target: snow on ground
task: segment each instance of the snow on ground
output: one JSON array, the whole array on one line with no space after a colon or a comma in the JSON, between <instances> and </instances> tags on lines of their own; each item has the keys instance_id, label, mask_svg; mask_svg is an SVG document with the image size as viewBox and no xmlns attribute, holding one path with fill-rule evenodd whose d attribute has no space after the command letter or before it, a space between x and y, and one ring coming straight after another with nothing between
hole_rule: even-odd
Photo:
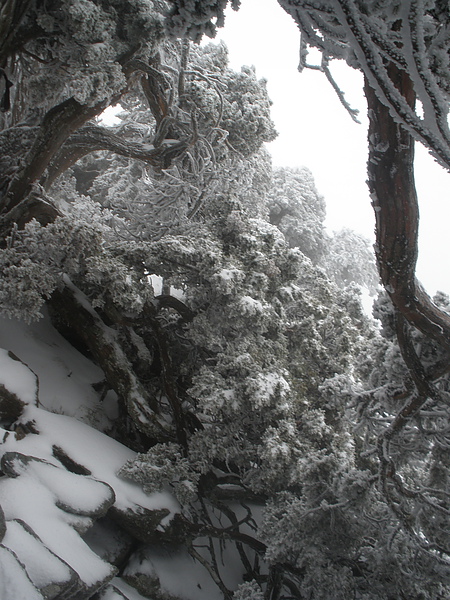
<instances>
[{"instance_id":1,"label":"snow on ground","mask_svg":"<svg viewBox=\"0 0 450 600\"><path fill-rule=\"evenodd\" d=\"M137 504L149 509L168 507L173 513L179 510L178 504L169 494L161 493L148 496L138 484L117 477L116 472L136 455L133 451L87 424L89 411L98 412L99 399L91 384L103 379L102 371L70 345L45 319L30 326L16 321L0 318L0 344L13 352L23 363L11 359L6 363L4 354L0 354L0 383L7 380L5 370L11 372L11 364L16 369L8 381L15 380L13 386L19 397L28 404L21 419L23 423L33 421L40 435L29 434L18 441L10 434L0 448L0 455L8 451L15 451L34 456L58 464L52 452L53 445L63 449L68 456L88 469L93 477L112 486L116 494L116 505L121 508L129 508ZM39 408L29 402L35 398L35 380L23 362L39 377ZM5 368L2 374L2 357Z\"/></svg>"},{"instance_id":2,"label":"snow on ground","mask_svg":"<svg viewBox=\"0 0 450 600\"><path fill-rule=\"evenodd\" d=\"M6 389L14 394L25 403L36 403L38 391L37 386L37 377L30 369L19 360L17 360L12 356L10 351L0 348L0 382Z\"/></svg>"},{"instance_id":3,"label":"snow on ground","mask_svg":"<svg viewBox=\"0 0 450 600\"><path fill-rule=\"evenodd\" d=\"M223 600L223 595L204 567L185 551L144 545L128 562L120 578L111 564L116 552L121 550L122 538L133 534L124 530L120 533L108 508L112 506L123 514L141 515L148 511L163 510L158 529L167 525L180 508L175 498L167 492L146 494L138 484L118 477L117 472L136 453L105 434L112 421L102 416L104 405L91 385L104 379L102 371L60 336L46 317L40 322L30 325L0 318L0 383L20 400L18 404L21 414L15 423L21 425L14 432L7 418L0 429L0 457L2 461L0 475L0 516L0 600L55 600L66 597L89 598L98 588L100 600L146 600L154 584L161 594L186 600ZM223 557L223 577L232 590L239 583L242 568L237 557L226 547ZM147 591L146 599L139 593L142 577ZM114 414L114 397L105 403ZM72 461L68 468L65 456ZM106 519L100 517L108 512Z\"/></svg>"},{"instance_id":4,"label":"snow on ground","mask_svg":"<svg viewBox=\"0 0 450 600\"><path fill-rule=\"evenodd\" d=\"M53 414L38 408L29 406L24 414L24 421L34 421L41 435L29 435L18 441L9 436L0 449L0 453L14 449L19 452L35 456L57 464L57 459L53 456L52 449L55 446L62 449L72 460L88 469L94 478L107 483L114 489L116 496L116 506L123 509L130 508L136 505L152 510L162 508L169 508L172 513L178 512L179 506L173 497L165 493L155 493L150 496L144 493L141 487L136 483L117 477L116 473L126 461L130 460L136 455L133 451L113 439L85 424L65 415Z\"/></svg>"},{"instance_id":5,"label":"snow on ground","mask_svg":"<svg viewBox=\"0 0 450 600\"><path fill-rule=\"evenodd\" d=\"M25 323L0 317L0 347L13 352L24 363L29 366L39 379L39 396L43 407L50 411L63 413L86 421L98 411L99 405L98 396L91 384L104 380L103 370L96 366L66 341L53 327L49 326L48 317L30 325ZM103 413L106 406L102 406Z\"/></svg>"},{"instance_id":6,"label":"snow on ground","mask_svg":"<svg viewBox=\"0 0 450 600\"><path fill-rule=\"evenodd\" d=\"M30 579L24 572L18 560L10 550L0 545L0 600L44 600L43 597L34 586Z\"/></svg>"},{"instance_id":7,"label":"snow on ground","mask_svg":"<svg viewBox=\"0 0 450 600\"><path fill-rule=\"evenodd\" d=\"M58 581L66 581L72 577L72 571L68 565L63 562L50 551L44 547L42 543L19 521L11 521L8 525L8 529L2 542L4 546L12 550L16 555L21 557L21 561L27 565L27 572L34 585L40 587L44 586L50 573L53 580ZM39 564L37 564L36 557L39 556Z\"/></svg>"},{"instance_id":8,"label":"snow on ground","mask_svg":"<svg viewBox=\"0 0 450 600\"><path fill-rule=\"evenodd\" d=\"M60 585L62 598L69 586L78 585L86 597L114 576L115 568L95 553L82 537L97 519L107 512L111 504L120 511L140 515L144 510L151 511L162 509L167 516L161 522L164 527L179 510L178 502L167 492L146 495L138 484L118 477L115 473L136 453L92 426L107 429L110 420L100 416L104 407L92 386L103 379L103 372L74 348L51 327L48 318L31 325L0 318L0 384L19 399L22 413L17 421L22 427L13 432L6 420L0 432L0 455L4 476L0 476L0 502L6 522L6 532L3 536L4 519L0 518L0 600L41 600L45 597L56 598L54 591ZM142 600L140 594L111 585L105 588L105 599ZM61 453L82 468L83 475L68 471L59 460ZM114 398L110 398L110 408L113 415Z\"/></svg>"},{"instance_id":9,"label":"snow on ground","mask_svg":"<svg viewBox=\"0 0 450 600\"><path fill-rule=\"evenodd\" d=\"M155 552L149 549L145 554L145 562L140 564L137 556L135 562L131 561L125 573L131 575L135 572L144 573L148 576L158 578L162 589L175 598L198 600L223 600L223 594L213 581L205 568L190 556L186 550L172 550L168 549L164 552ZM217 556L221 556L221 560L223 568L221 573L225 584L232 589L237 587L241 580L242 567L234 550L228 551L229 547L222 547L223 554L216 548ZM198 554L202 554L200 547ZM205 545L209 542L204 540Z\"/></svg>"},{"instance_id":10,"label":"snow on ground","mask_svg":"<svg viewBox=\"0 0 450 600\"><path fill-rule=\"evenodd\" d=\"M61 476L69 477L73 474L48 464L42 463L41 467L52 468L56 473L46 475L51 485L47 486L26 469L18 477L2 479L0 486L0 504L4 511L7 524L7 533L1 543L13 550L20 547L16 540L16 527L11 531L10 522L16 519L25 522L42 543L45 549L52 552L71 567L89 588L96 583L113 575L111 566L94 554L80 536L77 530L82 530L92 525L92 521L87 517L77 515L59 508L57 495L53 492L52 487L59 486ZM18 554L19 561L24 562L29 575L33 572L43 572L48 563L48 556L40 552L32 554L29 550ZM68 495L75 490L80 481L76 480L65 490ZM89 498L90 503L96 506L98 489L95 490ZM101 486L105 484L91 480L92 485ZM73 511L78 511L78 506L74 503Z\"/></svg>"}]
</instances>

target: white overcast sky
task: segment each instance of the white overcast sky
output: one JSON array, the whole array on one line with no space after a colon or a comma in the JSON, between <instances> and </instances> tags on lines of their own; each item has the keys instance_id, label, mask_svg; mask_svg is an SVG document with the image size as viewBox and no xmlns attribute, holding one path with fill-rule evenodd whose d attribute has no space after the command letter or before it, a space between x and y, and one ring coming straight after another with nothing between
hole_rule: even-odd
<instances>
[{"instance_id":1,"label":"white overcast sky","mask_svg":"<svg viewBox=\"0 0 450 600\"><path fill-rule=\"evenodd\" d=\"M230 67L239 70L242 65L255 65L257 76L267 78L269 95L273 102L272 116L279 134L277 140L268 145L275 166L306 166L312 171L319 191L325 198L327 205L327 227L332 231L348 226L373 240L374 219L366 183L367 146L366 141L367 123L365 101L362 92L362 76L342 63L334 62L330 68L351 106L360 110L361 125L354 123L341 104L324 75L316 71L307 70L301 74L297 71L299 51L299 32L294 22L274 0L243 0L239 12L229 10L224 28L219 31L216 40L223 39L229 48ZM419 146L416 177L421 213L418 277L432 296L438 288L450 294L450 175L445 172Z\"/></svg>"}]
</instances>

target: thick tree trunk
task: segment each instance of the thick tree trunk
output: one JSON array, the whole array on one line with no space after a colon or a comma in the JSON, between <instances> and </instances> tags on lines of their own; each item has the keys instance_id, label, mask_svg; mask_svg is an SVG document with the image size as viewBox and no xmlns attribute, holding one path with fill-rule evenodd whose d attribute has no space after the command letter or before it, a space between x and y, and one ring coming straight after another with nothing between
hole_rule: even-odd
<instances>
[{"instance_id":1,"label":"thick tree trunk","mask_svg":"<svg viewBox=\"0 0 450 600\"><path fill-rule=\"evenodd\" d=\"M395 307L411 325L450 351L450 316L436 307L417 280L415 274L418 251L418 235L419 213L413 170L414 160L414 139L391 115L388 109L380 100L366 79L365 90L369 113L369 159L368 166L369 184L376 220L376 252L381 280ZM389 68L392 80L410 105L414 107L415 97L413 85L407 73L392 65Z\"/></svg>"}]
</instances>

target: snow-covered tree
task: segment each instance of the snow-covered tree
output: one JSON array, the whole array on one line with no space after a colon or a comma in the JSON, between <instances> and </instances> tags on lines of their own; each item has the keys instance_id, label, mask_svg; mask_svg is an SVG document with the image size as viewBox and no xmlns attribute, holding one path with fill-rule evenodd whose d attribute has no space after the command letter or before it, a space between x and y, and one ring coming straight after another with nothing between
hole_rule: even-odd
<instances>
[{"instance_id":1,"label":"snow-covered tree","mask_svg":"<svg viewBox=\"0 0 450 600\"><path fill-rule=\"evenodd\" d=\"M272 186L267 198L270 222L277 226L283 233L290 247L297 247L314 262L318 263L324 251L324 238L325 200L316 190L313 177L310 171L306 168L300 169L279 168L274 170Z\"/></svg>"},{"instance_id":2,"label":"snow-covered tree","mask_svg":"<svg viewBox=\"0 0 450 600\"><path fill-rule=\"evenodd\" d=\"M381 281L395 309L377 308L377 314L384 315L397 339L389 344L375 342L373 358L386 364L386 372L380 379L386 382L391 376L395 389L381 391L368 380L362 396L376 414L376 428L370 420L367 430L375 435L366 453L376 458L373 469L382 503L389 517L372 517L392 532L391 543L370 560L384 559L395 545L401 570L412 575L413 588L392 591L392 596L443 598L448 592L438 586L425 592L421 580L448 581L449 549L448 527L441 525L447 514L448 488L430 486L438 470L442 481L446 481L447 466L441 450L446 444L437 432L446 431L447 410L439 410L446 398L445 385L449 349L450 319L446 302L431 300L415 277L418 227L418 204L414 181L414 140L422 142L445 168L450 167L450 131L448 122L449 60L449 8L441 2L405 2L379 3L344 0L311 3L301 0L279 0L280 5L294 18L302 33L301 68L320 68L332 83L345 107L355 116L332 78L329 65L332 59L345 59L350 66L363 71L369 112L369 184L376 220L376 253ZM203 22L205 31L209 31L212 15L220 22L225 3L214 5L206 15L192 4L182 15L181 2L174 1L178 29L185 18L185 34L197 36ZM309 65L308 60L311 46L322 52L321 65ZM427 524L415 515L433 513ZM372 371L375 382L382 370L379 365ZM440 524L435 528L429 526L431 520Z\"/></svg>"},{"instance_id":3,"label":"snow-covered tree","mask_svg":"<svg viewBox=\"0 0 450 600\"><path fill-rule=\"evenodd\" d=\"M0 338L0 597L33 600L68 598L194 600L309 598L313 600L445 600L450 590L448 518L448 299L438 296L431 305L415 280L415 197L411 174L413 134L426 143L445 163L448 15L439 4L325 2L281 1L301 27L305 43L320 48L326 74L330 58L343 58L366 74L370 117L370 176L377 221L377 253L381 278L390 299L381 296L375 307L381 333L363 315L354 285L337 286L327 278L323 203L308 171L287 169L272 171L262 144L275 136L265 84L251 68L230 71L224 45L199 48L176 36L198 38L220 26L227 3L149 0L23 2L9 0L0 8L1 154L0 163L1 309ZM120 104L119 125L107 126L98 119L106 106ZM336 239L336 256L347 256L348 232ZM413 107L413 94L420 96L425 116L420 118Z\"/></svg>"},{"instance_id":4,"label":"snow-covered tree","mask_svg":"<svg viewBox=\"0 0 450 600\"><path fill-rule=\"evenodd\" d=\"M320 382L351 370L351 348L359 346L363 315L346 316L349 304L300 250L288 246L280 230L268 222L266 196L272 184L270 161L260 146L274 137L265 85L250 68L236 73L227 68L225 46L200 48L162 39L160 3L111 7L91 4L50 6L47 12L31 11L21 23L34 33L4 50L9 72L22 60L34 64L35 87L27 88L26 69L2 121L3 240L0 294L3 316L34 322L43 311L66 339L94 363L98 378L89 394L83 389L72 408L60 408L46 386L48 375L30 355L13 370L15 358L5 353L5 369L26 374L30 385L21 388L5 375L1 398L2 450L1 506L2 569L14 568L15 583L5 577L3 595L45 597L153 594L157 597L181 595L165 583L152 557L170 544L186 565L195 565L192 586L208 581L211 597L241 597L297 587L298 575L266 562L260 512L284 490L301 496L302 477L314 452L325 453L336 467L342 454L351 456L344 427L335 431L325 422L331 417L321 409ZM85 53L104 43L102 35L124 52L123 60L109 48L106 60L120 75L120 85L104 85L104 98L91 97L97 87L93 72L104 73ZM16 503L22 487L41 498L38 509L51 513L68 546L38 526L42 515L35 507ZM152 38L134 48L139 38L120 17L122 8L131 11L138 30L141 17L152 15ZM121 103L120 124L109 127L94 119L109 102ZM62 487L83 486L89 501L61 494ZM44 328L65 357L68 348L50 327L46 315ZM327 433L324 452L309 425L313 421ZM47 60L55 62L53 86L46 91ZM108 24L105 32L87 36L97 21ZM52 410L56 414L53 426L67 433L60 437L47 423ZM39 100L18 93L21 86L24 94L41 90ZM87 443L83 453L74 440L80 435ZM65 56L74 53L71 69L65 70ZM94 71L84 80L81 76L85 64ZM99 465L87 457L97 448ZM77 10L80 35L71 21ZM83 428L69 424L73 418L84 421ZM43 560L52 566L42 578ZM228 556L234 568L220 566ZM119 45L124 34L131 47ZM127 592L125 581L139 591ZM157 290L157 277L163 281L163 290ZM39 550L32 560L32 543Z\"/></svg>"},{"instance_id":5,"label":"snow-covered tree","mask_svg":"<svg viewBox=\"0 0 450 600\"><path fill-rule=\"evenodd\" d=\"M353 282L368 290L369 293L372 297L376 292L379 285L379 277L377 272L374 254L370 242L363 236L347 228L344 228L339 231L333 233L326 241L326 251L321 263L327 274L338 286L343 287L347 286Z\"/></svg>"}]
</instances>

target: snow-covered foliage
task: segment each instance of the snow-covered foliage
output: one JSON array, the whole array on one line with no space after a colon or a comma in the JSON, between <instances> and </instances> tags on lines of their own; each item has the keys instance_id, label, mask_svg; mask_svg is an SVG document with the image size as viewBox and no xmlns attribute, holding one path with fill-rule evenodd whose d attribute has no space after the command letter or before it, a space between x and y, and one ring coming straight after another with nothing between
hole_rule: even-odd
<instances>
[{"instance_id":1,"label":"snow-covered foliage","mask_svg":"<svg viewBox=\"0 0 450 600\"><path fill-rule=\"evenodd\" d=\"M302 497L304 484L331 481L354 462L348 428L334 430L329 421L339 421L335 406L326 410L318 384L330 376L348 371L348 359L336 350L343 339L347 350L359 344L361 322L341 322L344 309L334 302L339 293L300 251L289 249L278 229L266 221L251 219L234 200L211 225L191 224L156 242L138 245L144 271L164 276L165 284L185 290L181 299L153 301L150 294L139 311L135 306L134 314L114 292L121 277L93 279L90 263L72 270L84 293L63 275L58 285L66 287L62 301L68 302L66 313L53 292L51 306L69 326L69 314L77 306L83 328L91 317L94 331L87 333L70 323L71 335L83 340L97 361L126 360L131 377L139 377L152 398L146 411L134 400L135 440L123 431L121 400L125 388L107 375L118 397L109 391L109 421L97 422L100 402L92 396L93 407L78 405L82 419L142 450L136 454L93 430L51 410L67 414L67 408L55 406L60 393L46 396L47 362L40 369L32 347L25 354L22 343L7 345L39 375L39 393L33 375L29 379L34 391L19 390L5 378L10 393L21 395L16 409L5 413L4 472L14 479L8 460L32 465L19 473L24 486L32 486L31 469L46 472L44 486L78 487L92 508L82 509L74 494L70 494L63 509L74 515L69 524L77 533L70 534L72 554L42 534L36 523L43 519L36 506L26 503L19 515L1 495L8 531L14 519L23 519L56 558L64 560L77 574L86 598L110 581L118 589L113 553L105 550L111 535L139 540L142 546L130 558L121 578L139 589L163 589L159 571L169 567L166 561L156 569L152 557L166 538L201 564L206 564L218 588L211 597L222 598L228 588L239 598L260 598L264 571L239 558L238 544L250 544L246 552L261 554L266 546L254 528L262 524L259 515L268 498L278 506L278 494L287 489ZM138 501L154 528L124 516L122 491L131 479L149 495L148 504ZM202 549L205 534L212 540L227 538L226 551L232 558L234 576L244 572L261 581L245 584L217 583L231 576L217 564L220 550L211 540L208 551ZM114 246L108 241L110 260L122 253L121 263L132 265L138 248ZM47 491L33 493L49 520L60 514L46 504ZM129 324L124 327L100 325L102 319L114 319L113 307ZM100 357L114 343L121 343L125 355ZM12 484L5 480L4 493L17 505ZM106 501L95 500L102 489L115 491ZM36 564L25 558L25 571L31 577ZM100 556L98 566L88 558L92 549ZM149 445L143 432L162 440ZM223 520L241 522L242 526L224 527ZM77 560L89 563L92 575L84 571ZM108 488L89 488L91 478ZM54 353L67 347L59 338ZM79 486L70 477L89 480ZM82 449L76 449L79 436L85 441ZM76 520L83 509L83 527ZM272 539L283 540L283 529ZM151 424L152 411L160 427ZM129 285L142 286L137 277ZM114 474L105 466L115 464ZM246 508L248 502L256 503L255 508ZM20 591L29 583L18 583ZM71 374L78 379L84 371Z\"/></svg>"},{"instance_id":2,"label":"snow-covered foliage","mask_svg":"<svg viewBox=\"0 0 450 600\"><path fill-rule=\"evenodd\" d=\"M263 143L273 140L275 132L270 116L270 105L264 81L258 80L253 69L244 68L238 73L227 68L227 51L225 45L187 48L167 43L162 52L166 62L163 66L174 79L172 90L179 90L181 73L183 73L183 91L172 99L173 124L166 135L176 137L178 128L183 136L191 135L190 146L181 157L163 168L127 157L114 155L92 155L85 158L81 168L74 170L78 189L114 212L117 217L114 226L118 234L126 239L153 239L166 233L177 223L210 210L215 198L232 192L244 196L256 195L255 208L260 212L262 202L256 188L262 184L262 178L270 179L271 168L262 148ZM122 99L123 112L119 114L120 124L112 129L133 144L146 144L151 135L158 135L158 126L142 92L134 90ZM184 70L181 66L183 51L186 62ZM92 176L85 182L85 172L92 172Z\"/></svg>"},{"instance_id":3,"label":"snow-covered foliage","mask_svg":"<svg viewBox=\"0 0 450 600\"><path fill-rule=\"evenodd\" d=\"M353 449L347 424L335 429L329 424L342 421L345 406L324 398L319 386L330 377L352 372L351 356L360 345L366 321L352 304L298 248L290 248L279 229L268 222L265 197L269 187L267 161L258 166L249 160L247 172L229 179L221 194L211 195L199 218L174 224L166 235L137 241L133 235L116 237L117 220L124 217L113 206L105 210L77 192L74 179L64 178L51 190L67 215L44 227L33 221L22 231L15 231L4 251L4 261L30 261L34 268L35 288L19 273L10 273L10 284L16 285L18 301L39 290L39 271L52 281L48 292L40 287L41 296L14 307L11 299L2 306L11 316L32 319L48 295L54 323L101 367L93 383L106 404L107 419L103 418L98 399L83 393L95 406L56 406L57 415L46 416L53 405L45 396L47 374L39 372L39 394L35 391L31 408L5 399L3 423L9 432L3 450L53 465L56 459L79 477L91 477L110 486L115 495L99 518L82 535L107 567L95 582L76 569L82 585L104 586L113 577L118 558L106 549L111 537L130 540L139 547L106 590L120 590L129 599L122 582L160 594L173 592L161 573L171 564L168 559L156 564L154 556L169 539L184 559L202 567L191 577L203 582L205 568L214 590L208 597L261 597L265 566L261 512L267 502L278 504L278 495L286 490L302 498L305 481L332 480L353 465ZM116 467L115 477L92 466L97 459L102 464L104 454L91 450L90 460L67 441L48 433L52 418L65 419L79 418L133 448ZM152 529L120 513L120 481L134 481L154 502L168 500L148 516ZM162 277L164 290L178 290L177 294L154 296L147 275ZM6 344L35 371L34 353ZM242 557L242 543L249 557L260 555L261 567ZM20 431L24 420L23 443L17 446L12 431ZM42 436L42 449L38 451L27 445ZM234 567L220 568L221 552ZM82 183L80 172L89 162L83 161L74 172ZM49 549L65 561L64 550ZM113 447L105 442L105 452L118 453ZM76 555L89 552L77 543ZM106 173L94 182L98 191ZM285 533L281 529L273 539L282 540ZM209 539L207 551L202 546L205 535ZM12 395L16 388L5 379ZM253 217L258 202L260 218ZM242 584L242 576L255 580ZM179 515L164 521L168 513Z\"/></svg>"},{"instance_id":4,"label":"snow-covered foliage","mask_svg":"<svg viewBox=\"0 0 450 600\"><path fill-rule=\"evenodd\" d=\"M379 286L379 277L377 272L374 253L369 241L361 235L347 228L343 228L329 236L326 243L326 251L322 259L321 264L330 278L340 287L344 287L354 283L366 288L372 297L374 296Z\"/></svg>"},{"instance_id":5,"label":"snow-covered foliage","mask_svg":"<svg viewBox=\"0 0 450 600\"><path fill-rule=\"evenodd\" d=\"M0 294L2 310L5 315L29 321L41 317L40 311L45 300L49 298L60 282L63 273L74 274L85 273L89 257L97 256L101 253L102 239L102 215L95 205L86 206L81 200L72 207L67 216L59 218L44 228L35 220L28 223L23 230L15 229L7 239L7 247L0 250L0 263L3 276L0 283Z\"/></svg>"},{"instance_id":6,"label":"snow-covered foliage","mask_svg":"<svg viewBox=\"0 0 450 600\"><path fill-rule=\"evenodd\" d=\"M180 502L185 505L193 501L197 494L198 474L190 468L189 461L182 456L182 450L174 444L156 444L146 454L138 453L134 458L123 465L118 474L122 477L141 483L145 492L150 493L163 490L165 486L173 487L173 492Z\"/></svg>"},{"instance_id":7,"label":"snow-covered foliage","mask_svg":"<svg viewBox=\"0 0 450 600\"><path fill-rule=\"evenodd\" d=\"M93 106L102 102L108 103L127 86L127 81L123 71L124 59L134 47L141 46L140 52L142 56L151 56L163 35L163 17L159 3L151 0L123 0L106 5L94 0L64 0L60 2L48 3L44 6L32 4L19 21L14 13L15 2L6 3L2 16L6 27L9 19L10 32L1 48L2 59L23 49L23 40L27 40L26 52L21 55L21 68L12 88L12 94L18 96L15 105L15 121L30 121L35 125L38 116L50 106L71 98L84 105Z\"/></svg>"},{"instance_id":8,"label":"snow-covered foliage","mask_svg":"<svg viewBox=\"0 0 450 600\"><path fill-rule=\"evenodd\" d=\"M0 10L0 77L12 97L3 96L0 139L1 270L0 295L0 600L143 600L252 600L292 598L318 600L443 600L449 597L448 500L448 358L446 349L405 323L383 296L378 299L374 314L382 324L379 332L363 314L354 283L368 285L366 244L346 230L329 241L323 231L324 203L308 170L272 169L263 144L274 136L266 87L251 68L231 71L224 45L200 47L174 38L182 33L196 39L220 25L227 2L135 0L30 3L22 16L17 0L9 0ZM325 2L284 1L309 43L362 69L399 119L420 134L419 123L389 87L387 61L411 72L428 123L432 101L442 142L447 133L441 119L448 75L446 59L448 16L439 4ZM107 104L121 103L120 124L109 127L94 120ZM359 270L349 263L350 253L365 262ZM434 303L448 311L448 299L440 295Z\"/></svg>"},{"instance_id":9,"label":"snow-covered foliage","mask_svg":"<svg viewBox=\"0 0 450 600\"><path fill-rule=\"evenodd\" d=\"M209 44L202 47L193 46L191 50L191 59L194 69L208 76L209 80L204 78L191 78L186 81L186 92L199 111L199 123L218 123L228 134L227 140L235 150L246 157L255 153L261 147L261 141L268 142L273 140L276 135L273 123L270 118L270 107L271 103L268 97L264 78L258 81L254 67L242 67L239 73L226 68L226 49L223 45ZM216 78L217 88L211 85Z\"/></svg>"},{"instance_id":10,"label":"snow-covered foliage","mask_svg":"<svg viewBox=\"0 0 450 600\"><path fill-rule=\"evenodd\" d=\"M313 176L308 169L279 168L274 170L273 177L273 183L267 198L270 222L276 225L283 233L290 247L297 247L316 264L319 262L324 251L325 236L323 223L325 218L325 200L318 193L315 187Z\"/></svg>"},{"instance_id":11,"label":"snow-covered foliage","mask_svg":"<svg viewBox=\"0 0 450 600\"><path fill-rule=\"evenodd\" d=\"M198 42L204 34L214 38L218 27L223 26L225 17L224 11L228 4L229 0L210 0L202 1L201 4L193 0L171 2L172 7L166 22L166 26L169 34L175 37L188 37L193 40ZM230 0L231 7L235 10L239 9L240 4L240 0Z\"/></svg>"}]
</instances>

